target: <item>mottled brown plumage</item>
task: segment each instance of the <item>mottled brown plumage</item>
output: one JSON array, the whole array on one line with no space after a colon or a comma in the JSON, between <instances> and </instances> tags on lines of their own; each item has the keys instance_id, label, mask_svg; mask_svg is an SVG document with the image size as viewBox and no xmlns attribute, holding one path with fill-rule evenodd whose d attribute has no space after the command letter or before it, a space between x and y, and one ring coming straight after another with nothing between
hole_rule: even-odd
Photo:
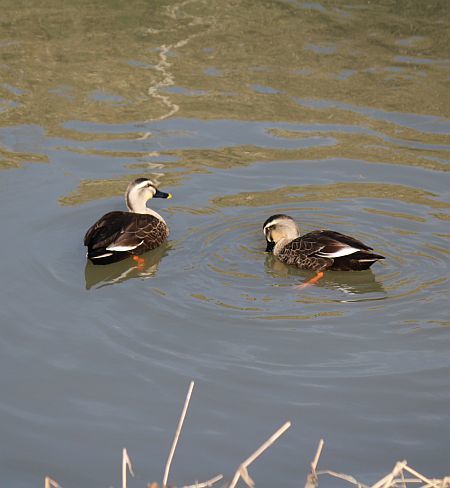
<instances>
[{"instance_id":1,"label":"mottled brown plumage","mask_svg":"<svg viewBox=\"0 0 450 488\"><path fill-rule=\"evenodd\" d=\"M84 239L84 245L88 247L87 256L94 264L109 264L126 258L131 255L140 255L161 245L167 238L169 234L169 229L162 217L155 212L147 208L145 204L148 199L153 197L170 198L170 194L158 191L151 181L144 178L139 178L129 185L126 195L126 199L130 212L115 211L107 213L88 229Z\"/></svg>"},{"instance_id":2,"label":"mottled brown plumage","mask_svg":"<svg viewBox=\"0 0 450 488\"><path fill-rule=\"evenodd\" d=\"M289 265L293 265L299 268L317 271L322 271L327 269L348 271L353 270L362 270L367 269L376 261L385 257L374 253L371 248L355 238L330 230L319 230L311 232L300 237L298 227L291 217L281 214L277 214L266 220L263 228L267 243L267 251L272 251L279 260Z\"/></svg>"},{"instance_id":3,"label":"mottled brown plumage","mask_svg":"<svg viewBox=\"0 0 450 488\"><path fill-rule=\"evenodd\" d=\"M106 214L87 231L84 241L84 245L88 247L88 258L92 260L96 255L99 256L106 253L109 246L135 247L127 251L120 251L112 252L112 256L106 256L101 260L101 264L108 264L125 258L129 255L139 255L151 250L159 246L167 239L169 232L167 225L152 215L115 211Z\"/></svg>"}]
</instances>

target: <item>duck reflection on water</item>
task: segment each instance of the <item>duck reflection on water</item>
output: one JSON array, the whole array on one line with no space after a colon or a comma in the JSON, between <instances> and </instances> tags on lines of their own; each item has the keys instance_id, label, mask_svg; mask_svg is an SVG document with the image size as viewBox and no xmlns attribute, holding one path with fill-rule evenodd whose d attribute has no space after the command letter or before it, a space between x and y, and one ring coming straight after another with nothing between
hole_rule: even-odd
<instances>
[{"instance_id":1,"label":"duck reflection on water","mask_svg":"<svg viewBox=\"0 0 450 488\"><path fill-rule=\"evenodd\" d=\"M155 277L161 261L168 253L170 245L166 243L159 247L141 256L142 260L138 263L130 257L124 260L104 266L97 266L88 261L86 262L85 271L85 286L87 290L94 288L98 289L107 286L121 283L134 278L146 279Z\"/></svg>"},{"instance_id":2,"label":"duck reflection on water","mask_svg":"<svg viewBox=\"0 0 450 488\"><path fill-rule=\"evenodd\" d=\"M378 293L384 295L386 292L382 284L376 278L374 274L371 270L366 270L355 273L351 273L343 271L330 271L315 285L317 286L340 291L348 295L358 295ZM302 270L292 266L287 265L278 260L273 254L266 254L265 263L265 269L268 274L275 278L286 278L292 276L301 278L303 282L307 281L314 272L306 270Z\"/></svg>"}]
</instances>

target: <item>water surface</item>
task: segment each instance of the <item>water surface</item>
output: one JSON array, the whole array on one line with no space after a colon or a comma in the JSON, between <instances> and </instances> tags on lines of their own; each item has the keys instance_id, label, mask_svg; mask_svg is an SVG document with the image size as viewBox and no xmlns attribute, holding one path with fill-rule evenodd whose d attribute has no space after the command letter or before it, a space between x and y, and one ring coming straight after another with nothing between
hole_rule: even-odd
<instances>
[{"instance_id":1,"label":"water surface","mask_svg":"<svg viewBox=\"0 0 450 488\"><path fill-rule=\"evenodd\" d=\"M450 430L449 183L450 115L448 2L364 2L238 1L103 1L71 3L3 0L0 33L0 166L2 242L0 453L2 483L15 488L38 486L48 474L65 486L119 486L121 448L127 447L138 475L130 487L161 480L165 460L189 380L198 382L170 479L179 485L222 473L230 477L238 464L288 418L294 425L250 470L258 486L297 486L303 484L319 438L327 440L321 466L350 474L370 484L386 473L399 458L432 477L448 475ZM146 257L145 269L137 269L132 260L97 268L86 262L81 238L89 225L106 211L124 209L123 193L130 179L149 175L173 200L151 202L172 228L169 242ZM329 227L362 239L388 258L364 273L328 272L318 285L302 290L294 288L313 274L289 268L265 254L261 226L269 215L282 212L296 218L303 231Z\"/></svg>"}]
</instances>

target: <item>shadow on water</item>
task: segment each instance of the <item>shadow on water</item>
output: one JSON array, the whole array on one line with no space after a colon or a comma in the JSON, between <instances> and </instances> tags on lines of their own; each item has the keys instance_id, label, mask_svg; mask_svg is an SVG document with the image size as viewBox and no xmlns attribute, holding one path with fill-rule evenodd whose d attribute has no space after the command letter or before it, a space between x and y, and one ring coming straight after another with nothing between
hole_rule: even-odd
<instances>
[{"instance_id":1,"label":"shadow on water","mask_svg":"<svg viewBox=\"0 0 450 488\"><path fill-rule=\"evenodd\" d=\"M85 286L87 290L94 288L99 289L108 286L124 282L128 280L137 278L142 279L155 278L161 261L168 253L170 246L166 243L154 250L140 256L145 259L145 263L141 266L136 265L135 261L131 257L119 262L103 266L94 265L89 261L86 262L85 271Z\"/></svg>"},{"instance_id":2,"label":"shadow on water","mask_svg":"<svg viewBox=\"0 0 450 488\"><path fill-rule=\"evenodd\" d=\"M384 287L377 279L371 269L366 271L341 272L339 271L326 271L323 278L313 286L333 289L342 292L347 295L362 295L378 293L379 294L386 294ZM265 270L270 276L278 278L299 277L301 281L294 284L299 284L311 278L316 273L309 271L301 270L283 263L271 254L267 254L265 261Z\"/></svg>"}]
</instances>

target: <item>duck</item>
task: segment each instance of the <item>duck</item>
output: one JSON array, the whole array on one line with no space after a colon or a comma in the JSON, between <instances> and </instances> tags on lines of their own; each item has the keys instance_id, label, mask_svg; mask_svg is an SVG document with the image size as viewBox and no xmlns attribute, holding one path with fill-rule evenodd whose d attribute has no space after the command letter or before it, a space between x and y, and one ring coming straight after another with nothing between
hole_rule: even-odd
<instances>
[{"instance_id":1,"label":"duck","mask_svg":"<svg viewBox=\"0 0 450 488\"><path fill-rule=\"evenodd\" d=\"M128 185L125 195L125 199L128 211L113 211L105 214L88 229L84 237L84 244L87 248L86 258L96 265L105 265L123 260L131 255L138 265L143 267L144 259L138 256L159 246L169 237L169 229L163 217L146 205L151 198L161 198L168 199L173 198L171 194L160 191L149 178L137 178Z\"/></svg>"},{"instance_id":2,"label":"duck","mask_svg":"<svg viewBox=\"0 0 450 488\"><path fill-rule=\"evenodd\" d=\"M332 230L316 230L301 236L299 226L292 217L284 214L274 214L263 223L263 232L267 242L266 252L270 252L283 263L302 269L316 271L316 276L306 283L313 284L323 277L325 270L354 271L368 270L376 261L386 259L382 255L374 253L372 248L355 238Z\"/></svg>"}]
</instances>

